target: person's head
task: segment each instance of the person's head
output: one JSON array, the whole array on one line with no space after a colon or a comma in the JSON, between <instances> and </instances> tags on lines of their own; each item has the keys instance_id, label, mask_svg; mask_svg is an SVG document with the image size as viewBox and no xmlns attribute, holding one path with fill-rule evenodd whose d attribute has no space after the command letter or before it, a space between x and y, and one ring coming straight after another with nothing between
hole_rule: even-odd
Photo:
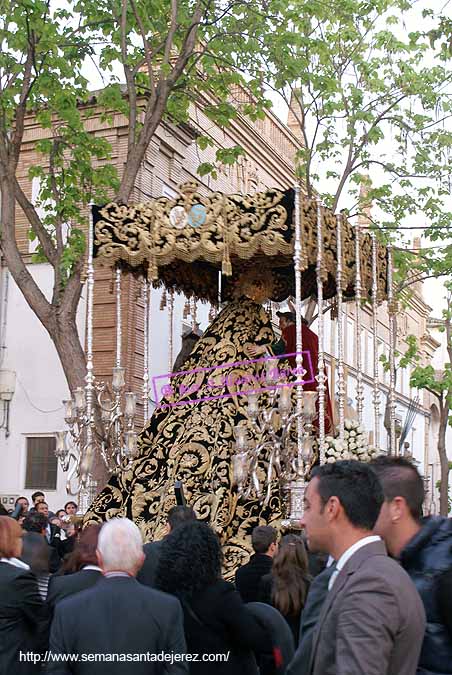
<instances>
[{"instance_id":1,"label":"person's head","mask_svg":"<svg viewBox=\"0 0 452 675\"><path fill-rule=\"evenodd\" d=\"M23 523L23 530L30 532L36 532L42 535L45 535L48 522L48 518L41 513L35 512L26 516L26 517Z\"/></svg>"},{"instance_id":2,"label":"person's head","mask_svg":"<svg viewBox=\"0 0 452 675\"><path fill-rule=\"evenodd\" d=\"M32 494L31 498L35 507L40 502L41 502L45 501L45 497L44 493L40 491L37 491Z\"/></svg>"},{"instance_id":3,"label":"person's head","mask_svg":"<svg viewBox=\"0 0 452 675\"><path fill-rule=\"evenodd\" d=\"M285 615L290 614L299 614L305 603L309 582L308 557L304 543L301 537L289 533L281 539L278 552L273 559L272 572L272 601L275 607Z\"/></svg>"},{"instance_id":4,"label":"person's head","mask_svg":"<svg viewBox=\"0 0 452 675\"><path fill-rule=\"evenodd\" d=\"M278 534L276 529L270 526L258 526L253 529L251 537L251 541L253 549L257 554L263 554L274 557L278 550L278 542L277 544Z\"/></svg>"},{"instance_id":5,"label":"person's head","mask_svg":"<svg viewBox=\"0 0 452 675\"><path fill-rule=\"evenodd\" d=\"M49 568L50 550L45 538L36 532L25 532L23 538L23 548L21 556L21 559L29 565L34 575L49 574Z\"/></svg>"},{"instance_id":6,"label":"person's head","mask_svg":"<svg viewBox=\"0 0 452 675\"><path fill-rule=\"evenodd\" d=\"M279 318L279 326L281 330L283 330L291 324L295 323L296 318L293 312L283 312L279 311L278 310L277 315Z\"/></svg>"},{"instance_id":7,"label":"person's head","mask_svg":"<svg viewBox=\"0 0 452 675\"><path fill-rule=\"evenodd\" d=\"M190 507L182 505L176 505L169 510L167 518L167 529L168 533L172 531L176 528L183 525L196 520L196 515L193 509Z\"/></svg>"},{"instance_id":8,"label":"person's head","mask_svg":"<svg viewBox=\"0 0 452 675\"><path fill-rule=\"evenodd\" d=\"M73 550L64 564L64 573L72 573L77 572L87 565L98 565L97 553L99 533L101 529L101 524L94 524L86 527L80 534L74 546Z\"/></svg>"},{"instance_id":9,"label":"person's head","mask_svg":"<svg viewBox=\"0 0 452 675\"><path fill-rule=\"evenodd\" d=\"M402 457L381 456L371 462L371 466L380 480L384 495L384 501L375 528L376 533L384 539L389 551L393 555L398 556L402 549L420 528L420 520L422 516L422 507L424 500L424 487L423 480L415 466L408 460Z\"/></svg>"},{"instance_id":10,"label":"person's head","mask_svg":"<svg viewBox=\"0 0 452 675\"><path fill-rule=\"evenodd\" d=\"M74 501L70 501L65 504L64 509L65 513L68 515L75 515L77 514L78 506Z\"/></svg>"},{"instance_id":11,"label":"person's head","mask_svg":"<svg viewBox=\"0 0 452 675\"><path fill-rule=\"evenodd\" d=\"M56 513L56 517L60 519L60 520L65 516L67 515L65 510L63 509L58 509Z\"/></svg>"},{"instance_id":12,"label":"person's head","mask_svg":"<svg viewBox=\"0 0 452 675\"><path fill-rule=\"evenodd\" d=\"M37 513L43 514L47 519L49 515L49 510L48 505L45 501L41 501L37 503L36 504L35 508Z\"/></svg>"},{"instance_id":13,"label":"person's head","mask_svg":"<svg viewBox=\"0 0 452 675\"><path fill-rule=\"evenodd\" d=\"M275 280L273 274L267 270L264 272L256 268L252 268L244 270L238 275L235 286L234 294L237 298L241 295L245 295L256 302L260 304L268 300L271 296L274 290Z\"/></svg>"},{"instance_id":14,"label":"person's head","mask_svg":"<svg viewBox=\"0 0 452 675\"><path fill-rule=\"evenodd\" d=\"M304 500L305 511L302 520L310 550L314 552L325 552L331 554L336 559L350 546L361 538L370 534L377 520L383 500L383 492L379 481L373 470L366 464L351 459L322 465L314 468L311 479L306 489Z\"/></svg>"},{"instance_id":15,"label":"person's head","mask_svg":"<svg viewBox=\"0 0 452 675\"><path fill-rule=\"evenodd\" d=\"M219 540L212 528L205 523L196 520L175 529L164 539L162 547L156 574L156 586L166 592L174 594L181 594L186 597L190 597L211 585L221 578L222 554Z\"/></svg>"},{"instance_id":16,"label":"person's head","mask_svg":"<svg viewBox=\"0 0 452 675\"><path fill-rule=\"evenodd\" d=\"M117 571L125 572L135 577L143 564L144 560L143 543L140 531L136 525L130 520L126 518L113 518L105 523L98 534L97 553L98 564L104 572Z\"/></svg>"},{"instance_id":17,"label":"person's head","mask_svg":"<svg viewBox=\"0 0 452 675\"><path fill-rule=\"evenodd\" d=\"M23 530L22 529L16 520L8 516L0 516L0 557L8 558L17 558L21 557L23 541L22 543Z\"/></svg>"},{"instance_id":18,"label":"person's head","mask_svg":"<svg viewBox=\"0 0 452 675\"><path fill-rule=\"evenodd\" d=\"M16 499L15 505L16 507L19 503L22 507L22 514L25 514L29 509L29 500L25 497L23 497L23 496Z\"/></svg>"}]
</instances>

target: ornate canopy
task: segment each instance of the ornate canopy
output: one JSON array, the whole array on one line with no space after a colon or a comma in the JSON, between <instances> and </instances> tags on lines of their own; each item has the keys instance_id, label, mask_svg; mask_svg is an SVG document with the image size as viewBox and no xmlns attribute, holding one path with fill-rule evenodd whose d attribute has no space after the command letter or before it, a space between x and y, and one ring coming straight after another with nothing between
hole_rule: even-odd
<instances>
[{"instance_id":1,"label":"ornate canopy","mask_svg":"<svg viewBox=\"0 0 452 675\"><path fill-rule=\"evenodd\" d=\"M118 264L147 274L156 286L160 285L217 304L218 298L218 270L223 271L222 300L230 299L236 277L251 267L272 271L276 281L273 300L279 302L296 293L293 257L295 233L294 224L294 190L281 191L273 189L251 195L230 195L215 193L204 196L198 193L196 183L181 186L180 196L174 199L162 198L134 205L108 204L102 207L93 207L94 231L94 255L101 264L112 266ZM302 299L316 295L317 229L317 202L302 197ZM324 298L332 298L336 292L337 244L335 215L323 207L323 260ZM343 284L345 297L353 297L355 273L355 229L344 218L343 229ZM366 233L361 236L361 280L363 297L372 293L371 237ZM381 300L386 296L386 248L378 246L378 287Z\"/></svg>"}]
</instances>

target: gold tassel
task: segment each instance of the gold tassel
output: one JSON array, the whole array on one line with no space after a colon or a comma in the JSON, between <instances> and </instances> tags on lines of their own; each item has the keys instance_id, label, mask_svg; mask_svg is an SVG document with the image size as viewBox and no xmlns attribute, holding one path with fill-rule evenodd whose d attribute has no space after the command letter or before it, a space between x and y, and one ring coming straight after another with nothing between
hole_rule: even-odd
<instances>
[{"instance_id":1,"label":"gold tassel","mask_svg":"<svg viewBox=\"0 0 452 675\"><path fill-rule=\"evenodd\" d=\"M232 266L230 261L228 257L226 259L226 256L223 260L222 265L222 274L225 276L232 276Z\"/></svg>"},{"instance_id":2,"label":"gold tassel","mask_svg":"<svg viewBox=\"0 0 452 675\"><path fill-rule=\"evenodd\" d=\"M232 267L230 259L229 238L229 234L227 228L227 222L228 222L226 210L224 207L223 212L223 236L224 250L222 264L222 274L226 276L232 276Z\"/></svg>"},{"instance_id":3,"label":"gold tassel","mask_svg":"<svg viewBox=\"0 0 452 675\"><path fill-rule=\"evenodd\" d=\"M155 255L151 255L148 263L147 272L147 277L149 282L156 281L158 278L158 267L156 261Z\"/></svg>"},{"instance_id":4,"label":"gold tassel","mask_svg":"<svg viewBox=\"0 0 452 675\"><path fill-rule=\"evenodd\" d=\"M166 289L165 289L162 294L161 300L160 303L160 311L163 311L167 305L167 296Z\"/></svg>"}]
</instances>

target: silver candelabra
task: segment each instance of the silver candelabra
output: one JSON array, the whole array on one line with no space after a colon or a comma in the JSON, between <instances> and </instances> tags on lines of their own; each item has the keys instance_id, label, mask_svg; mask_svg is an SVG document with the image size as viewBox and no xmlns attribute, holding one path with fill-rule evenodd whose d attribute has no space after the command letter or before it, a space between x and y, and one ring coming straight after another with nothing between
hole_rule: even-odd
<instances>
[{"instance_id":1,"label":"silver candelabra","mask_svg":"<svg viewBox=\"0 0 452 675\"><path fill-rule=\"evenodd\" d=\"M87 338L85 386L76 388L71 394L71 398L64 401L64 416L68 429L56 432L56 455L63 469L67 473L66 486L68 494L79 495L79 512L84 514L95 495L97 486L92 473L96 459L100 458L110 474L130 465L137 452L137 435L135 431L136 395L133 391L125 392L125 369L122 365L121 269L117 267L115 275L116 307L116 359L112 374L111 387L104 382L96 380L94 374L93 343L94 277L93 249L94 241L93 222L91 215L89 228L87 270Z\"/></svg>"},{"instance_id":2,"label":"silver candelabra","mask_svg":"<svg viewBox=\"0 0 452 675\"><path fill-rule=\"evenodd\" d=\"M262 394L254 392L248 393L247 420L234 428L235 452L232 459L233 469L233 481L237 488L239 496L245 498L256 497L267 507L272 494L272 488L277 482L283 503L288 505L283 523L283 527L298 527L303 514L303 498L307 478L317 456L314 444L313 422L317 414L316 405L318 393L311 391L302 393L302 402L301 411L292 410L292 398L293 386L276 384L275 369L271 361L267 361L267 379L268 390ZM259 460L267 460L266 474L259 465ZM299 419L302 423L301 443L298 442Z\"/></svg>"}]
</instances>

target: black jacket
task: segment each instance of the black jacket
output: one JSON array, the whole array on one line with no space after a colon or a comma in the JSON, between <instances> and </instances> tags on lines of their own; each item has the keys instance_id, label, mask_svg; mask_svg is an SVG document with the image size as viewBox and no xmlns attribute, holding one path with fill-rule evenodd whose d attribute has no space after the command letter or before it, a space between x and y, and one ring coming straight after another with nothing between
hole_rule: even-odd
<instances>
[{"instance_id":1,"label":"black jacket","mask_svg":"<svg viewBox=\"0 0 452 675\"><path fill-rule=\"evenodd\" d=\"M452 569L452 520L441 517L432 517L424 519L421 529L401 552L400 562L413 581L423 601L427 620L426 630L419 663L418 675L440 674L445 675L452 674L452 640L442 615L438 597L441 578L447 570ZM449 612L452 612L452 596L447 599L443 599L444 605L449 606Z\"/></svg>"},{"instance_id":2,"label":"black jacket","mask_svg":"<svg viewBox=\"0 0 452 675\"><path fill-rule=\"evenodd\" d=\"M83 569L78 572L59 576L55 575L50 578L48 590L47 602L53 614L55 605L63 599L69 596L91 587L101 579L102 575L101 571L91 570L85 570Z\"/></svg>"},{"instance_id":3,"label":"black jacket","mask_svg":"<svg viewBox=\"0 0 452 675\"><path fill-rule=\"evenodd\" d=\"M145 561L137 576L137 580L141 583L150 587L155 587L155 582L157 566L160 558L162 545L164 540L148 543L143 546L143 550L145 554Z\"/></svg>"},{"instance_id":4,"label":"black jacket","mask_svg":"<svg viewBox=\"0 0 452 675\"><path fill-rule=\"evenodd\" d=\"M259 601L259 585L262 577L271 572L273 559L269 556L265 554L256 554L251 557L249 562L237 570L235 578L235 585L245 603L250 602L255 602Z\"/></svg>"},{"instance_id":5,"label":"black jacket","mask_svg":"<svg viewBox=\"0 0 452 675\"><path fill-rule=\"evenodd\" d=\"M185 632L188 652L202 654L228 654L227 660L212 663L199 661L192 663L190 669L190 675L255 675L257 671L256 662L251 650L261 653L271 650L271 642L268 632L244 605L240 596L231 583L221 580L206 588L189 602L183 601Z\"/></svg>"},{"instance_id":6,"label":"black jacket","mask_svg":"<svg viewBox=\"0 0 452 675\"><path fill-rule=\"evenodd\" d=\"M294 657L287 670L287 675L309 675L310 672L309 667L311 660L312 644L315 628L325 599L328 593L328 586L330 578L334 570L334 566L327 567L318 575L314 579L311 584L301 618L298 645Z\"/></svg>"},{"instance_id":7,"label":"black jacket","mask_svg":"<svg viewBox=\"0 0 452 675\"><path fill-rule=\"evenodd\" d=\"M47 542L50 548L50 561L49 566L52 573L56 572L59 568L63 557L65 553L65 543L61 539L61 528L49 522L50 531L50 535L48 539L47 534L47 529L45 536Z\"/></svg>"},{"instance_id":8,"label":"black jacket","mask_svg":"<svg viewBox=\"0 0 452 675\"><path fill-rule=\"evenodd\" d=\"M188 672L187 661L175 661L172 665L167 662L132 658L137 655L156 655L164 653L185 654L182 610L180 604L174 597L143 586L131 577L118 576L100 579L94 586L64 599L56 605L50 636L50 650L52 654L102 654L96 661L81 660L63 663L50 659L46 672L61 675L153 675L181 675Z\"/></svg>"},{"instance_id":9,"label":"black jacket","mask_svg":"<svg viewBox=\"0 0 452 675\"><path fill-rule=\"evenodd\" d=\"M257 603L247 603L247 610L250 611L261 624L266 627L270 635L272 650L271 655L263 655L259 662L259 667L260 675L285 675L288 664L292 661L294 653L294 642L292 633L285 619L279 611L267 603Z\"/></svg>"},{"instance_id":10,"label":"black jacket","mask_svg":"<svg viewBox=\"0 0 452 675\"><path fill-rule=\"evenodd\" d=\"M19 662L19 652L28 652L43 653L47 650L48 627L47 609L39 594L36 579L32 573L4 562L0 562L0 675L29 675L39 672L40 666L31 662Z\"/></svg>"}]
</instances>

